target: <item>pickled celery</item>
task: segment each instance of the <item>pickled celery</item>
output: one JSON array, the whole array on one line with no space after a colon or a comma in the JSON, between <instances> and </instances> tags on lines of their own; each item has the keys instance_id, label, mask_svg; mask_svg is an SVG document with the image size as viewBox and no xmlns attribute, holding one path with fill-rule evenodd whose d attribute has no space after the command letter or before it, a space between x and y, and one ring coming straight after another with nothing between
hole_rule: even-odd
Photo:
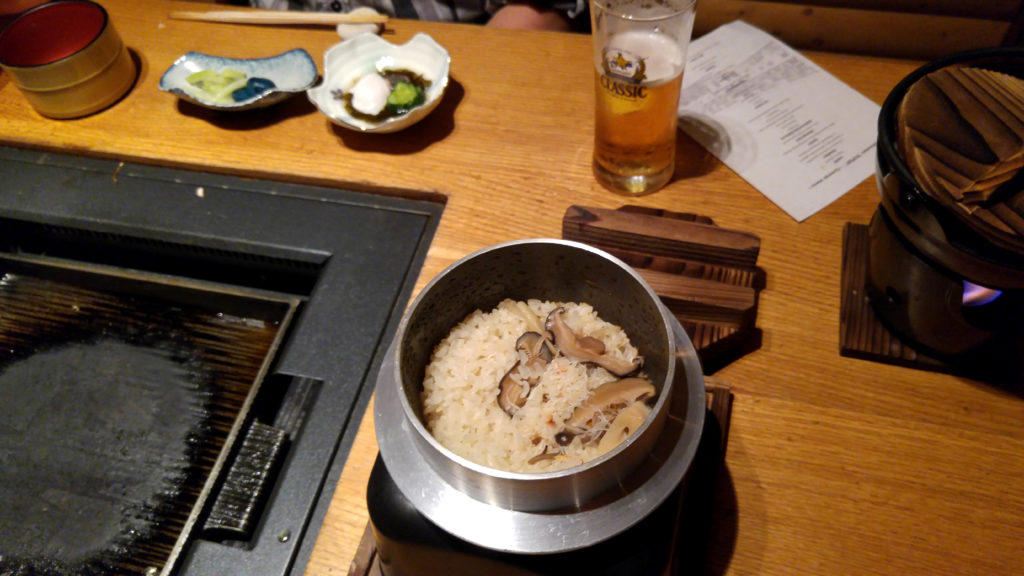
<instances>
[{"instance_id":1,"label":"pickled celery","mask_svg":"<svg viewBox=\"0 0 1024 576\"><path fill-rule=\"evenodd\" d=\"M189 75L185 80L201 92L199 96L206 100L218 103L230 103L234 101L232 94L237 90L246 86L248 79L245 73L236 70L228 69L219 72L212 69L205 69Z\"/></svg>"}]
</instances>

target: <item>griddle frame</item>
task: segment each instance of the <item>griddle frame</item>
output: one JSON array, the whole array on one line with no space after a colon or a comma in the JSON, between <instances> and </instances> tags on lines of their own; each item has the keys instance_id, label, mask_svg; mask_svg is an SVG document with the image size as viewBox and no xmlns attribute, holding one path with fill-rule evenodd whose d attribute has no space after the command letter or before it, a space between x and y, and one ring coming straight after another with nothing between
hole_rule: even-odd
<instances>
[{"instance_id":1,"label":"griddle frame","mask_svg":"<svg viewBox=\"0 0 1024 576\"><path fill-rule=\"evenodd\" d=\"M372 391L372 381L409 298L444 207L443 196L427 191L390 191L388 196L336 187L271 181L0 147L0 252L25 258L45 254L51 259L233 287L239 291L274 292L296 296L302 304L265 376L307 390L309 412L295 427L302 432L293 440L253 538L246 542L216 542L193 535L160 574L180 574L269 576L303 573Z\"/></svg>"}]
</instances>

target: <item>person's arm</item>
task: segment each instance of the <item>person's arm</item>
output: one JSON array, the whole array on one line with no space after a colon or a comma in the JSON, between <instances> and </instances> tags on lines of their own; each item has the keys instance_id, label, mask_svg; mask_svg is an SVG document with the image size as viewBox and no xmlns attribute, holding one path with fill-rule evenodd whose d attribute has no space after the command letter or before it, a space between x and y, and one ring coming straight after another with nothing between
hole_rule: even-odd
<instances>
[{"instance_id":1,"label":"person's arm","mask_svg":"<svg viewBox=\"0 0 1024 576\"><path fill-rule=\"evenodd\" d=\"M589 29L589 16L588 5L590 0L485 0L485 9L491 16L487 24L493 27L566 31L583 31Z\"/></svg>"},{"instance_id":2,"label":"person's arm","mask_svg":"<svg viewBox=\"0 0 1024 576\"><path fill-rule=\"evenodd\" d=\"M566 31L570 30L570 23L567 15L562 11L547 7L538 6L528 3L509 3L495 11L487 23L488 26L503 28L530 29L541 30Z\"/></svg>"}]
</instances>

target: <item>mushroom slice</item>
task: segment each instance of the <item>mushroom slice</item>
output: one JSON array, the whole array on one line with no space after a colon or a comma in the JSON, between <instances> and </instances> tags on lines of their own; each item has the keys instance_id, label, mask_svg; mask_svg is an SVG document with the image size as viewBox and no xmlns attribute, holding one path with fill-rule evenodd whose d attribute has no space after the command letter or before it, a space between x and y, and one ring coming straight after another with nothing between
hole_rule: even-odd
<instances>
[{"instance_id":1,"label":"mushroom slice","mask_svg":"<svg viewBox=\"0 0 1024 576\"><path fill-rule=\"evenodd\" d=\"M543 331L539 318L535 315L526 302L520 301L516 301L515 304L517 310L526 322L529 330L539 333Z\"/></svg>"},{"instance_id":2,"label":"mushroom slice","mask_svg":"<svg viewBox=\"0 0 1024 576\"><path fill-rule=\"evenodd\" d=\"M539 334L547 332L538 318L529 307L528 303L521 301L516 301L515 304L516 309L526 322L528 330ZM546 336L543 340L543 346L547 349L548 361L558 352L551 341L550 336Z\"/></svg>"},{"instance_id":3,"label":"mushroom slice","mask_svg":"<svg viewBox=\"0 0 1024 576\"><path fill-rule=\"evenodd\" d=\"M545 346L546 338L538 332L528 331L518 338L516 344L516 349L527 355L527 362L536 361L542 361L545 365L552 360L553 354L549 348Z\"/></svg>"},{"instance_id":4,"label":"mushroom slice","mask_svg":"<svg viewBox=\"0 0 1024 576\"><path fill-rule=\"evenodd\" d=\"M565 432L574 435L578 435L590 432L595 424L595 420L602 414L616 411L632 403L641 402L655 395L656 389L648 379L633 377L610 382L598 387L581 405L576 407L572 415L565 423Z\"/></svg>"},{"instance_id":5,"label":"mushroom slice","mask_svg":"<svg viewBox=\"0 0 1024 576\"><path fill-rule=\"evenodd\" d=\"M598 445L598 451L603 454L613 449L625 440L640 427L652 410L643 402L634 402L619 411L601 438Z\"/></svg>"},{"instance_id":6,"label":"mushroom slice","mask_svg":"<svg viewBox=\"0 0 1024 576\"><path fill-rule=\"evenodd\" d=\"M601 355L605 353L606 349L604 342L599 339L589 336L584 336L577 339L577 343L580 348L590 353L597 355Z\"/></svg>"},{"instance_id":7,"label":"mushroom slice","mask_svg":"<svg viewBox=\"0 0 1024 576\"><path fill-rule=\"evenodd\" d=\"M560 455L559 451L552 452L548 452L548 447L549 446L545 445L544 449L541 453L534 456L529 459L528 462L529 465L533 465L545 460L555 459Z\"/></svg>"},{"instance_id":8,"label":"mushroom slice","mask_svg":"<svg viewBox=\"0 0 1024 576\"><path fill-rule=\"evenodd\" d=\"M500 382L497 400L500 408L510 416L525 404L530 392L539 382L548 363L553 357L551 352L545 345L545 337L535 332L526 332L517 339L516 346L520 358L503 377Z\"/></svg>"},{"instance_id":9,"label":"mushroom slice","mask_svg":"<svg viewBox=\"0 0 1024 576\"><path fill-rule=\"evenodd\" d=\"M499 407L507 414L511 417L520 408L524 405L529 393L524 394L524 388L520 383L515 373L520 365L518 361L504 376L500 382L497 400Z\"/></svg>"},{"instance_id":10,"label":"mushroom slice","mask_svg":"<svg viewBox=\"0 0 1024 576\"><path fill-rule=\"evenodd\" d=\"M564 307L558 307L549 314L545 323L545 327L553 336L556 345L563 354L585 362L591 362L600 366L617 376L626 376L635 372L640 368L643 359L639 356L632 361L626 361L606 352L604 343L593 337L577 335L566 323L563 316L565 312Z\"/></svg>"}]
</instances>

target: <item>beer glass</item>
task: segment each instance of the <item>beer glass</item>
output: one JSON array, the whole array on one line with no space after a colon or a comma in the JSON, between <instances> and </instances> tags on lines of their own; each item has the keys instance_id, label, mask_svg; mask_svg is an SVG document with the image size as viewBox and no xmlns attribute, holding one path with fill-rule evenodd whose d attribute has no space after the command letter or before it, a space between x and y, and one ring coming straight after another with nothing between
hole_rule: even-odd
<instances>
[{"instance_id":1,"label":"beer glass","mask_svg":"<svg viewBox=\"0 0 1024 576\"><path fill-rule=\"evenodd\" d=\"M693 26L696 0L591 0L591 14L596 97L593 169L596 178L603 186L623 195L638 196L653 192L668 183L674 172L678 104L687 50Z\"/></svg>"}]
</instances>

